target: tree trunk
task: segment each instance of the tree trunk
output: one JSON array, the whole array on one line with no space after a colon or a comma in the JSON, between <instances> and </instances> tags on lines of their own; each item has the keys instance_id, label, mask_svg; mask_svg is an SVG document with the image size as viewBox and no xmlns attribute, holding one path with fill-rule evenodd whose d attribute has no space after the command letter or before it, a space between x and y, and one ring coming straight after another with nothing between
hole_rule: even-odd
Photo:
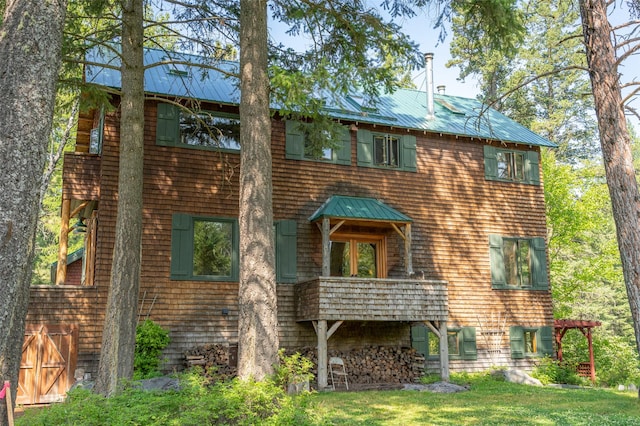
<instances>
[{"instance_id":1,"label":"tree trunk","mask_svg":"<svg viewBox=\"0 0 640 426\"><path fill-rule=\"evenodd\" d=\"M110 284L105 317L101 353L95 391L106 396L112 395L116 391L120 380L132 378L136 330L136 319L140 279L142 219L144 120L143 17L143 0L122 1L122 58L121 73L122 81L118 192L118 203L115 240Z\"/></svg>"},{"instance_id":2,"label":"tree trunk","mask_svg":"<svg viewBox=\"0 0 640 426\"><path fill-rule=\"evenodd\" d=\"M241 146L240 195L239 216L240 244L239 323L239 333L238 375L244 379L253 378L260 380L273 371L273 365L277 362L278 340L277 317L277 303L275 279L275 259L273 225L272 192L271 127L269 104L269 83L267 69L267 0L240 0L240 66L241 94L240 107L241 129L240 138Z\"/></svg>"},{"instance_id":3,"label":"tree trunk","mask_svg":"<svg viewBox=\"0 0 640 426\"><path fill-rule=\"evenodd\" d=\"M618 78L615 50L611 40L611 27L608 21L606 4L605 0L580 0L580 6L586 50L604 161L607 182L612 202L613 214L616 225L618 243L626 287L633 320L637 348L640 353L640 246L639 193L633 163L631 141L627 126Z\"/></svg>"},{"instance_id":4,"label":"tree trunk","mask_svg":"<svg viewBox=\"0 0 640 426\"><path fill-rule=\"evenodd\" d=\"M66 0L30 1L9 0L7 4L0 33L0 137L0 245L0 376L0 383L9 379L14 402L17 389L17 383L28 303L36 226L39 209L40 179L44 168L49 135L51 129L66 7ZM6 405L3 400L0 406L0 424L4 424L7 418Z\"/></svg>"}]
</instances>

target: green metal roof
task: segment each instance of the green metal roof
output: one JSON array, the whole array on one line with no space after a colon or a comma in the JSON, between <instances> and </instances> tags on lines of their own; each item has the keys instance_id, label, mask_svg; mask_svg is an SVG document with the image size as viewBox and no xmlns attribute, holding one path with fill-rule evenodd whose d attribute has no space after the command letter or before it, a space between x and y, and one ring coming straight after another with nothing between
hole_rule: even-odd
<instances>
[{"instance_id":1,"label":"green metal roof","mask_svg":"<svg viewBox=\"0 0 640 426\"><path fill-rule=\"evenodd\" d=\"M378 221L406 223L412 222L412 219L387 205L377 199L369 198L353 197L334 195L327 199L323 204L308 220L312 222L324 217Z\"/></svg>"},{"instance_id":2,"label":"green metal roof","mask_svg":"<svg viewBox=\"0 0 640 426\"><path fill-rule=\"evenodd\" d=\"M480 138L536 146L557 147L553 143L477 100L434 93L434 106L435 118L427 119L426 92L408 89L400 89L391 94L381 94L376 104L369 105L362 94L354 92L348 96L338 96L334 94L318 94L325 102L325 110L332 118L376 125L391 126L395 128ZM144 49L144 61L148 67L145 71L145 92L165 96L189 98L229 105L239 105L240 93L237 75L239 67L237 62L222 61L215 63L219 70L208 69L203 65L211 65L212 60L200 56L154 49ZM121 88L120 70L111 68L120 66L120 58L111 50L96 48L87 53L88 64L85 68L85 78L88 83L114 88ZM170 58L189 65L172 66L166 63ZM278 110L278 105L271 104L272 108Z\"/></svg>"}]
</instances>

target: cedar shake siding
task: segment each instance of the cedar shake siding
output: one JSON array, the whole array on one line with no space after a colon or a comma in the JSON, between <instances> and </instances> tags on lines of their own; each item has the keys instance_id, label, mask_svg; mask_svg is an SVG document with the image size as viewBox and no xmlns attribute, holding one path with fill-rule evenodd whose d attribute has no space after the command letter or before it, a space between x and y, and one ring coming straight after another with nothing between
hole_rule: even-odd
<instances>
[{"instance_id":1,"label":"cedar shake siding","mask_svg":"<svg viewBox=\"0 0 640 426\"><path fill-rule=\"evenodd\" d=\"M286 122L275 117L272 124L273 188L274 221L295 221L295 282L278 284L278 311L281 347L291 348L318 345L311 319L321 311L337 313L324 319L339 319L341 304L353 303L353 313L328 341L329 349L347 350L370 345L411 345L411 325L418 321L446 318L449 329L475 328L477 360L451 359L451 370L479 370L497 362L514 366L530 366L530 359L513 359L510 354L509 327L541 327L553 324L550 287L542 290L497 288L492 284L490 235L533 239L547 236L542 176L539 184L517 183L485 178L485 145L539 154L538 146L506 145L474 138L370 125L359 123L346 134L347 151L350 140L350 164L287 158ZM142 277L140 289L140 319L150 318L169 330L171 342L163 354L165 371L184 368L184 350L207 343L237 344L237 281L171 279L173 219L175 214L236 220L238 216L239 152L156 145L157 101L147 101L145 112L145 146L143 208ZM78 368L96 372L114 242L117 201L119 121L117 111L105 115L101 156L78 152L65 155L64 198L87 200L99 199L94 287L33 287L27 323L73 323L79 326ZM373 228L386 239L386 268L390 300L375 317L371 295L377 285L365 284L362 305L353 295L317 293L333 280L322 281L322 235L317 225L308 220L331 195L374 198L411 218L411 249L414 277L406 279L404 240L394 229L378 225L346 224L345 232ZM415 171L358 166L358 130L415 138ZM500 354L488 353L481 322L498 315L506 319ZM86 136L96 121L84 113L78 133ZM203 103L202 109L238 113L235 108ZM357 305L370 307L358 317ZM415 303L416 294L427 302L424 306ZM337 280L336 288L343 289L345 281ZM332 310L331 297L336 299Z\"/></svg>"}]
</instances>

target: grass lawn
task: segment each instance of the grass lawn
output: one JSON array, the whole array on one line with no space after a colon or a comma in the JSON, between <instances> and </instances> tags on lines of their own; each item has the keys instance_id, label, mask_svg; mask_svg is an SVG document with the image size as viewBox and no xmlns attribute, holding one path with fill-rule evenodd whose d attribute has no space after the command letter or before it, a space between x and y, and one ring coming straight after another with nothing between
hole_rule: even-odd
<instances>
[{"instance_id":1,"label":"grass lawn","mask_svg":"<svg viewBox=\"0 0 640 426\"><path fill-rule=\"evenodd\" d=\"M527 425L640 425L640 403L635 392L621 392L598 389L575 389L541 388L498 381L485 377L469 378L470 391L453 394L441 394L413 391L380 391L317 393L310 397L321 413L321 417L333 425Z\"/></svg>"}]
</instances>

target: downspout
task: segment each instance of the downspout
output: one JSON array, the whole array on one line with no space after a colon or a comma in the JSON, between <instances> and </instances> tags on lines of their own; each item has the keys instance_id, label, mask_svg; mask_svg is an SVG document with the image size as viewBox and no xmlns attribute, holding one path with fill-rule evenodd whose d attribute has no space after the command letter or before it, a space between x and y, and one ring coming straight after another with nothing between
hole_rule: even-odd
<instances>
[{"instance_id":1,"label":"downspout","mask_svg":"<svg viewBox=\"0 0 640 426\"><path fill-rule=\"evenodd\" d=\"M433 53L425 53L424 56L425 60L426 74L426 87L427 99L427 112L426 116L427 120L431 120L435 119L434 106L433 65Z\"/></svg>"}]
</instances>

